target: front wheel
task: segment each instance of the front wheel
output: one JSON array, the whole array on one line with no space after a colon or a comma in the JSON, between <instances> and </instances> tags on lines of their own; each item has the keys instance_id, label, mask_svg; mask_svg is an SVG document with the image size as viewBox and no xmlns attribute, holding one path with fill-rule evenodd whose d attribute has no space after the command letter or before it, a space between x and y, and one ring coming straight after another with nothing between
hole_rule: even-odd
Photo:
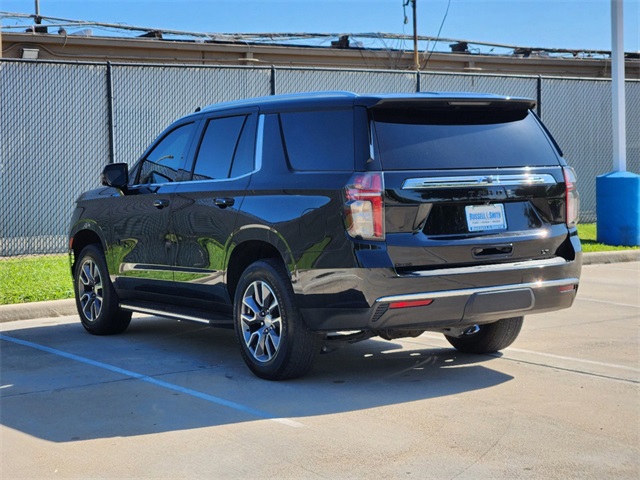
<instances>
[{"instance_id":1,"label":"front wheel","mask_svg":"<svg viewBox=\"0 0 640 480\"><path fill-rule=\"evenodd\" d=\"M82 324L87 331L93 334L100 335L118 334L126 330L131 320L131 312L124 311L119 308L117 294L111 282L102 250L96 245L91 244L85 247L81 252L75 264L74 273L74 286L77 308Z\"/></svg>"},{"instance_id":2,"label":"front wheel","mask_svg":"<svg viewBox=\"0 0 640 480\"><path fill-rule=\"evenodd\" d=\"M234 323L236 335L244 361L254 374L262 378L272 380L284 380L301 376L309 370L316 354L320 349L322 336L311 332L304 323L295 302L294 294L287 274L282 264L274 259L265 259L251 264L242 275L236 290L234 305Z\"/></svg>"},{"instance_id":3,"label":"front wheel","mask_svg":"<svg viewBox=\"0 0 640 480\"><path fill-rule=\"evenodd\" d=\"M448 342L458 350L465 353L474 353L479 354L496 352L510 346L516 339L520 331L523 324L524 316L502 319L493 323L478 325L469 329L459 337L444 335Z\"/></svg>"}]
</instances>

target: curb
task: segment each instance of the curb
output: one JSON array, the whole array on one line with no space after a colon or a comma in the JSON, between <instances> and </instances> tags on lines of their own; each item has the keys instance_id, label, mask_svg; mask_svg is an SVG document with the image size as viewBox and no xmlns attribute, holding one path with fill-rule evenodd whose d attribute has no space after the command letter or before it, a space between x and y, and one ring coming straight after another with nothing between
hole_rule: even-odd
<instances>
[{"instance_id":1,"label":"curb","mask_svg":"<svg viewBox=\"0 0 640 480\"><path fill-rule=\"evenodd\" d=\"M640 261L640 249L636 250L627 250L604 252L590 252L582 254L583 265L606 264L626 262Z\"/></svg>"},{"instance_id":2,"label":"curb","mask_svg":"<svg viewBox=\"0 0 640 480\"><path fill-rule=\"evenodd\" d=\"M77 315L76 303L74 299L66 299L62 300L58 300L17 304L5 305L0 305L0 323L20 320L24 320L40 318L65 316L72 315Z\"/></svg>"},{"instance_id":3,"label":"curb","mask_svg":"<svg viewBox=\"0 0 640 480\"><path fill-rule=\"evenodd\" d=\"M7 305L0 305L0 323L21 320L77 315L76 303L74 299L59 300ZM582 257L583 265L607 264L625 262L640 261L640 250L626 250L622 251L602 252L595 252L583 253Z\"/></svg>"}]
</instances>

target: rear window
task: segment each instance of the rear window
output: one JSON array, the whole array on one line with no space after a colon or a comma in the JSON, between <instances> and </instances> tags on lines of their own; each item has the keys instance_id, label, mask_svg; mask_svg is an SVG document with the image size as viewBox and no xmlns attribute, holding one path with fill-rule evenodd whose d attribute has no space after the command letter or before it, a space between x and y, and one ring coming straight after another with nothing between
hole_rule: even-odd
<instances>
[{"instance_id":1,"label":"rear window","mask_svg":"<svg viewBox=\"0 0 640 480\"><path fill-rule=\"evenodd\" d=\"M475 107L456 109L372 109L374 136L377 140L378 154L383 168L390 170L405 170L538 166L559 165L557 154L549 139L532 114L527 111L502 110Z\"/></svg>"}]
</instances>

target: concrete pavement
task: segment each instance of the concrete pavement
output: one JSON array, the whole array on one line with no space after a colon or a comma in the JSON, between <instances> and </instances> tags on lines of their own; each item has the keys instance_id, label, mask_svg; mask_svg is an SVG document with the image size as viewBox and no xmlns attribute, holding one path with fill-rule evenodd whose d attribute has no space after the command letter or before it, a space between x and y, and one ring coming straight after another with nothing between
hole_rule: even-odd
<instances>
[{"instance_id":1,"label":"concrete pavement","mask_svg":"<svg viewBox=\"0 0 640 480\"><path fill-rule=\"evenodd\" d=\"M388 341L373 339L318 357L308 376L292 382L267 382L254 377L243 364L233 332L153 317L136 316L126 334L107 337L90 336L73 316L0 323L0 478L56 478L323 479L396 478L445 479L636 479L640 477L640 347L640 263L585 265L576 302L571 309L526 317L523 330L513 346L494 356L465 355L452 350L442 335L426 333L417 338Z\"/></svg>"}]
</instances>

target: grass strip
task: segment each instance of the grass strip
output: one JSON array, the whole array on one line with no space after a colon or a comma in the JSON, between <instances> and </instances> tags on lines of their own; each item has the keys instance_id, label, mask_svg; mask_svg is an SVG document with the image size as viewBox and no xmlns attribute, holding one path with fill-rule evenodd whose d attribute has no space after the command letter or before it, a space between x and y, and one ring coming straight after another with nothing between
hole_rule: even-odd
<instances>
[{"instance_id":1,"label":"grass strip","mask_svg":"<svg viewBox=\"0 0 640 480\"><path fill-rule=\"evenodd\" d=\"M631 250L640 248L637 246L630 247L626 246L613 246L597 242L597 231L595 222L588 224L580 224L577 226L578 230L578 234L582 244L583 252L590 252L617 251L624 250Z\"/></svg>"},{"instance_id":2,"label":"grass strip","mask_svg":"<svg viewBox=\"0 0 640 480\"><path fill-rule=\"evenodd\" d=\"M72 298L73 294L73 286L69 266L68 255L47 255L16 258L0 259L0 305Z\"/></svg>"}]
</instances>

